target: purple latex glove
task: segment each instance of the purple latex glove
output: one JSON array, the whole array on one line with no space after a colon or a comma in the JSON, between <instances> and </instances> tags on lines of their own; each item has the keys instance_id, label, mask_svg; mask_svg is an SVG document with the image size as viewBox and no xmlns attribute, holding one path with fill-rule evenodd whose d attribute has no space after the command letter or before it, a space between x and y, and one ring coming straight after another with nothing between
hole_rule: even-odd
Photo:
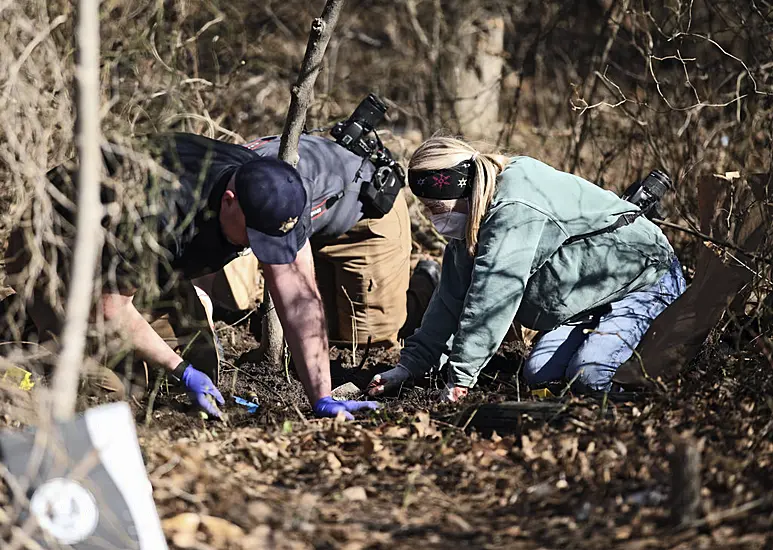
<instances>
[{"instance_id":1,"label":"purple latex glove","mask_svg":"<svg viewBox=\"0 0 773 550\"><path fill-rule=\"evenodd\" d=\"M319 399L313 407L313 412L320 417L336 417L339 412L343 412L346 420L353 420L354 416L350 413L362 410L375 410L379 408L378 402L368 401L358 401L354 400L338 401L329 396Z\"/></svg>"},{"instance_id":2,"label":"purple latex glove","mask_svg":"<svg viewBox=\"0 0 773 550\"><path fill-rule=\"evenodd\" d=\"M185 369L182 375L181 380L186 388L191 401L209 414L214 416L220 419L221 415L217 408L206 396L212 396L220 405L224 404L224 400L221 394L209 377L189 364Z\"/></svg>"}]
</instances>

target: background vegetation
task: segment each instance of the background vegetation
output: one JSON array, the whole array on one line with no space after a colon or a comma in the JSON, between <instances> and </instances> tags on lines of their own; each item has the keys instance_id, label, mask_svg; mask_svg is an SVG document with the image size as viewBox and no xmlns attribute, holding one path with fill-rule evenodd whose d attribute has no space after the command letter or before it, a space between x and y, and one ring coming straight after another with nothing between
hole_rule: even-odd
<instances>
[{"instance_id":1,"label":"background vegetation","mask_svg":"<svg viewBox=\"0 0 773 550\"><path fill-rule=\"evenodd\" d=\"M749 320L727 315L692 368L670 391L645 403L605 404L571 401L545 418L519 418L513 434L480 438L452 425L459 411L436 406L433 394L419 389L362 426L300 421L294 416L300 387L282 373L247 372L244 379L260 393L262 417L239 417L228 430L211 429L167 407L139 432L167 535L179 547L221 548L437 545L452 538L479 547L599 546L636 539L640 548L685 546L770 547L773 381L770 362L757 346L773 321L769 267L754 265L756 293L736 311L753 312L755 331L748 333ZM391 106L383 131L390 149L405 158L422 139L437 131L464 132L494 148L531 155L617 191L655 167L669 171L677 187L668 204L669 220L697 229L696 185L701 176L735 170L770 173L773 145L773 3L763 0L552 0L352 0L346 3L327 53L307 127L326 127L349 114L367 92L376 92ZM141 150L145 135L181 129L237 143L281 130L311 20L321 12L323 0L103 0L102 5L102 112L105 138ZM54 211L64 200L47 182L44 172L74 155L73 74L73 3L65 0L0 0L0 245L26 212L30 238L38 251L27 281L46 276L53 292L63 293L55 265L42 260L45 247L62 244L53 227L67 225ZM702 520L683 528L665 528L671 434L694 434L702 447ZM470 132L459 104L482 98L497 110L484 132ZM511 371L485 383L490 400L522 398ZM701 241L669 230L690 276ZM229 359L254 344L244 329L223 328ZM502 69L484 88L468 86L497 58ZM192 511L208 526L180 531L181 513ZM511 369L521 355L507 349L504 358ZM431 245L417 233L417 251ZM9 409L6 423L15 423L18 409ZM17 310L9 320L23 323Z\"/></svg>"},{"instance_id":2,"label":"background vegetation","mask_svg":"<svg viewBox=\"0 0 773 550\"><path fill-rule=\"evenodd\" d=\"M535 156L616 189L656 167L667 169L678 185L675 215L693 222L694 183L699 174L738 169L765 171L770 167L773 71L773 27L769 2L599 0L542 2L478 0L473 2L401 0L395 2L355 1L347 2L318 81L308 127L325 126L349 114L358 101L372 90L390 102L387 127L399 138L409 138L397 152L407 152L418 138L439 130L460 131L453 104L465 95L453 78L461 69L477 70L479 49L468 37L480 35L492 19L501 20L504 30L503 50L491 52L505 60L500 78L494 83L499 97L499 121L480 137L498 147ZM104 129L107 137L124 141L171 129L190 131L236 142L279 131L289 100L289 87L302 58L309 21L320 12L323 2L267 1L256 4L242 1L110 0L103 2L102 40ZM3 192L45 195L42 172L72 155L72 3L61 1L3 2L0 41L0 134ZM4 215L4 227L13 221Z\"/></svg>"}]
</instances>

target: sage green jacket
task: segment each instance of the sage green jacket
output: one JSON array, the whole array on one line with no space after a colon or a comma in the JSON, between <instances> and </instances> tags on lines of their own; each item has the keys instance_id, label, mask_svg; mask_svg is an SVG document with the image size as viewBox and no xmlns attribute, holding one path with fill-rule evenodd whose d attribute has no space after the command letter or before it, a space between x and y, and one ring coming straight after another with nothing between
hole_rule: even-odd
<instances>
[{"instance_id":1,"label":"sage green jacket","mask_svg":"<svg viewBox=\"0 0 773 550\"><path fill-rule=\"evenodd\" d=\"M600 306L619 300L628 293L643 289L655 283L668 269L674 253L667 239L656 225L640 215L634 223L604 234L588 237L567 245L567 239L612 226L622 213L639 211L635 205L581 178L555 169L535 159L515 156L499 176L494 197L481 225L476 255L470 257L464 240L452 240L445 249L441 279L424 316L421 327L408 339L399 362L415 376L425 373L447 356L453 384L471 387L476 383L479 373L496 352L514 320L526 327L542 331L551 330Z\"/></svg>"}]
</instances>

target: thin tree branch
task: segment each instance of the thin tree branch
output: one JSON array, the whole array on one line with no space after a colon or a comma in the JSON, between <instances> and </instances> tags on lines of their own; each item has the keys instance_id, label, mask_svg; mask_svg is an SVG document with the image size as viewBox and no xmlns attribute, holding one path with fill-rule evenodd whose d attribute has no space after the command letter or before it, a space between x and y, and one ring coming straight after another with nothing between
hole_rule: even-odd
<instances>
[{"instance_id":1,"label":"thin tree branch","mask_svg":"<svg viewBox=\"0 0 773 550\"><path fill-rule=\"evenodd\" d=\"M750 252L740 247L729 242L720 240L685 226L663 220L656 219L652 221L658 225L680 231L721 247L737 251L751 259L773 265L773 259L767 256Z\"/></svg>"},{"instance_id":2,"label":"thin tree branch","mask_svg":"<svg viewBox=\"0 0 773 550\"><path fill-rule=\"evenodd\" d=\"M322 64L324 54L337 21L344 0L327 0L320 18L316 18L312 23L306 51L297 80L291 91L291 101L280 142L279 159L296 166L299 160L297 151L299 141L306 119L306 113L311 102L314 85Z\"/></svg>"},{"instance_id":3,"label":"thin tree branch","mask_svg":"<svg viewBox=\"0 0 773 550\"><path fill-rule=\"evenodd\" d=\"M298 149L299 140L305 124L307 111L312 99L314 85L322 64L324 54L333 32L344 0L327 0L321 16L313 21L304 57L297 80L291 91L291 100L280 143L278 158L296 167L299 160ZM282 328L267 287L266 287L261 311L263 318L260 347L258 353L261 363L277 366L282 364L282 354L284 350Z\"/></svg>"},{"instance_id":4,"label":"thin tree branch","mask_svg":"<svg viewBox=\"0 0 773 550\"><path fill-rule=\"evenodd\" d=\"M98 255L102 243L100 190L101 162L99 109L100 101L99 62L99 0L80 0L77 12L77 50L79 54L79 61L76 67L77 96L77 109L76 136L79 159L77 214L77 231L74 249L70 288L66 309L67 316L62 335L62 348L53 380L54 403L53 414L57 420L63 421L72 417L75 407L80 364L82 360L92 300L93 278Z\"/></svg>"}]
</instances>

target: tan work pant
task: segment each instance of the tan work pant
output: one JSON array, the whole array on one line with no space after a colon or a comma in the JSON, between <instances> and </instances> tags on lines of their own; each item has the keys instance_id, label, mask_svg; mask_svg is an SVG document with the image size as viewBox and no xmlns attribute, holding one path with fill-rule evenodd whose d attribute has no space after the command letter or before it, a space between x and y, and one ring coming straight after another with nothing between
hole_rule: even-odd
<instances>
[{"instance_id":1,"label":"tan work pant","mask_svg":"<svg viewBox=\"0 0 773 550\"><path fill-rule=\"evenodd\" d=\"M345 234L333 239L312 239L317 281L325 306L331 340L364 345L370 340L374 343L397 343L399 330L405 322L407 313L406 296L409 284L411 243L410 222L407 204L401 191L392 209L384 218L362 220Z\"/></svg>"}]
</instances>

